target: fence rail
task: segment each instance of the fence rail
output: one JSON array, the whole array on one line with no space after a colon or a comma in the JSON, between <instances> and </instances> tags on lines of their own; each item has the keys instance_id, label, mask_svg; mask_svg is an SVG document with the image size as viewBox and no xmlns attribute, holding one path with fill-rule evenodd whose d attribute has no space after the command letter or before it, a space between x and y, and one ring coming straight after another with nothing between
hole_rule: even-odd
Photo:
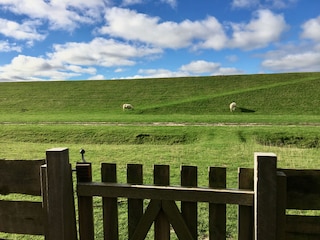
<instances>
[{"instance_id":1,"label":"fence rail","mask_svg":"<svg viewBox=\"0 0 320 240\"><path fill-rule=\"evenodd\" d=\"M119 197L135 199L157 199L178 201L197 202L207 202L219 204L232 204L249 206L253 206L254 195L254 191L233 189L223 189L197 188L173 186L164 186L144 185L109 183L102 183L98 182L84 183L79 182L77 186L77 190L78 196L89 196L112 197Z\"/></svg>"}]
</instances>

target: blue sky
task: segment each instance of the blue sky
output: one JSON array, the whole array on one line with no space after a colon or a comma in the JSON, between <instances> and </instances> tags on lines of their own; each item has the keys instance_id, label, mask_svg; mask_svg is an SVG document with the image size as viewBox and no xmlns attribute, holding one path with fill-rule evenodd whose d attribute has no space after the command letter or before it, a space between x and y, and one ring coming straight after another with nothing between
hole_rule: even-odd
<instances>
[{"instance_id":1,"label":"blue sky","mask_svg":"<svg viewBox=\"0 0 320 240\"><path fill-rule=\"evenodd\" d=\"M0 0L0 81L82 80L103 79L118 79L223 75L314 71L320 71L320 1L314 0L109 0Z\"/></svg>"}]
</instances>

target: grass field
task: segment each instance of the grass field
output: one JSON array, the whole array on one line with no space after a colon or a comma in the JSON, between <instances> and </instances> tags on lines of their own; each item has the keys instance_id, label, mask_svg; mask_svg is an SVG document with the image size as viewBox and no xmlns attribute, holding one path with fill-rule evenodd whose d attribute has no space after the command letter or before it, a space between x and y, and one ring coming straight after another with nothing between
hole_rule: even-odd
<instances>
[{"instance_id":1,"label":"grass field","mask_svg":"<svg viewBox=\"0 0 320 240\"><path fill-rule=\"evenodd\" d=\"M93 162L94 179L99 180L99 167L101 162L112 162L118 165L118 182L125 182L125 168L127 163L142 163L144 167L144 183L152 183L152 164L170 164L171 184L175 185L179 184L179 170L181 164L198 166L199 186L208 186L208 166L227 166L228 187L237 187L237 167L253 167L253 152L274 152L278 157L278 166L285 168L320 168L320 110L318 106L320 93L320 73L294 73L285 74L228 76L189 78L108 81L86 81L11 83L0 83L0 158L11 159L37 159L45 157L45 150L54 147L69 147L70 159L73 164L81 159L79 148L86 149L86 160ZM228 224L227 229L230 239L236 239L236 209L232 205L228 210ZM200 205L199 239L205 239L207 233L206 206ZM121 104L127 102L136 106L134 111L122 111ZM239 107L236 112L230 114L228 106L231 101L236 101ZM98 239L102 239L101 226L96 229ZM120 222L126 225L126 216L122 212ZM122 239L126 239L125 227L120 230ZM100 213L96 212L96 220L100 220ZM100 201L96 200L95 205L101 205ZM145 138L137 137L143 133ZM126 211L122 207L119 212Z\"/></svg>"}]
</instances>

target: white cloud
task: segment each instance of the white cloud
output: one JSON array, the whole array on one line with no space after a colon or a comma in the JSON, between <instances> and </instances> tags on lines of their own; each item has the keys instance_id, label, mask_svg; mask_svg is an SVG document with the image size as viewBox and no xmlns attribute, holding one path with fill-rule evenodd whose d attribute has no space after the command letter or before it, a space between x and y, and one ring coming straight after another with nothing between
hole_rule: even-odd
<instances>
[{"instance_id":1,"label":"white cloud","mask_svg":"<svg viewBox=\"0 0 320 240\"><path fill-rule=\"evenodd\" d=\"M177 0L161 0L161 2L168 4L173 8L175 8L177 5Z\"/></svg>"},{"instance_id":2,"label":"white cloud","mask_svg":"<svg viewBox=\"0 0 320 240\"><path fill-rule=\"evenodd\" d=\"M107 0L57 0L48 1L38 0L0 0L0 6L9 11L15 14L20 15L25 15L32 19L40 19L49 21L50 28L55 29L62 29L72 31L80 25L78 24L92 24L97 22L100 18L104 10L104 7L108 4Z\"/></svg>"},{"instance_id":3,"label":"white cloud","mask_svg":"<svg viewBox=\"0 0 320 240\"><path fill-rule=\"evenodd\" d=\"M141 4L144 2L141 0L123 0L121 5L124 6L128 6L137 4Z\"/></svg>"},{"instance_id":4,"label":"white cloud","mask_svg":"<svg viewBox=\"0 0 320 240\"><path fill-rule=\"evenodd\" d=\"M270 4L271 7L280 9L289 7L293 4L297 2L299 0L266 0L266 5Z\"/></svg>"},{"instance_id":5,"label":"white cloud","mask_svg":"<svg viewBox=\"0 0 320 240\"><path fill-rule=\"evenodd\" d=\"M137 4L141 4L146 3L142 0L123 0L121 4L121 6L128 6ZM170 5L173 9L174 8L177 6L177 0L160 0L161 3L162 1L162 3Z\"/></svg>"},{"instance_id":6,"label":"white cloud","mask_svg":"<svg viewBox=\"0 0 320 240\"><path fill-rule=\"evenodd\" d=\"M160 22L160 18L156 17L151 17L145 14L138 13L135 11L115 7L107 10L105 17L107 24L98 31L102 34L107 34L129 40L133 40L142 42L165 48L171 48L176 49L191 46L195 40L199 40L206 41L209 34L210 38L209 41L203 44L215 48L220 49L225 39L224 33L221 24L213 17L209 17L202 21L193 21L186 20L180 23L166 21L168 22Z\"/></svg>"},{"instance_id":7,"label":"white cloud","mask_svg":"<svg viewBox=\"0 0 320 240\"><path fill-rule=\"evenodd\" d=\"M231 4L233 8L251 8L255 7L264 8L274 8L279 9L286 8L297 2L299 0L233 0Z\"/></svg>"},{"instance_id":8,"label":"white cloud","mask_svg":"<svg viewBox=\"0 0 320 240\"><path fill-rule=\"evenodd\" d=\"M315 72L320 71L320 45L309 45L311 44L306 45L300 44L302 45L287 45L280 48L278 50L269 52L265 55L265 59L262 63L262 67L267 70L271 71L280 72Z\"/></svg>"},{"instance_id":9,"label":"white cloud","mask_svg":"<svg viewBox=\"0 0 320 240\"><path fill-rule=\"evenodd\" d=\"M105 15L107 25L99 30L101 34L108 34L112 36L120 37L124 39L140 41L146 43L152 44L160 47L173 48L177 48L186 47L190 45L195 34L194 30L198 33L202 31L201 27L201 23L194 23L190 21L185 21L180 24L173 22L166 22L160 23L160 18L156 17L151 17L145 14L138 13L135 11L113 7L115 8L108 9ZM196 26L200 28L197 30Z\"/></svg>"},{"instance_id":10,"label":"white cloud","mask_svg":"<svg viewBox=\"0 0 320 240\"><path fill-rule=\"evenodd\" d=\"M315 41L320 41L320 16L316 17L318 18L314 18L309 20L302 25L303 32L302 32L301 36L304 38L311 39Z\"/></svg>"},{"instance_id":11,"label":"white cloud","mask_svg":"<svg viewBox=\"0 0 320 240\"><path fill-rule=\"evenodd\" d=\"M155 54L161 54L163 50L156 48L151 48L143 46L138 46L130 45L126 43L121 43L111 39L95 38L90 43L85 43L72 42L61 45L54 45L54 53L49 54L50 58L63 62L70 64L79 65L92 65L108 67L121 66L131 66L135 64L135 62L133 59L137 58L148 57Z\"/></svg>"},{"instance_id":12,"label":"white cloud","mask_svg":"<svg viewBox=\"0 0 320 240\"><path fill-rule=\"evenodd\" d=\"M188 63L190 64L183 65L176 71L161 68L157 69L140 69L137 75L126 77L126 79L139 78L163 78L186 77L190 76L213 75L226 75L243 74L244 72L240 70L235 68L221 67L221 63L209 62L202 60L195 61Z\"/></svg>"},{"instance_id":13,"label":"white cloud","mask_svg":"<svg viewBox=\"0 0 320 240\"><path fill-rule=\"evenodd\" d=\"M47 59L39 57L34 57L22 55L19 55L13 59L10 64L5 65L0 67L0 81L11 81L34 80L46 80L44 79L55 80L68 79L74 77L81 76L82 73L95 74L96 70L93 68L83 68L78 66L66 65Z\"/></svg>"},{"instance_id":14,"label":"white cloud","mask_svg":"<svg viewBox=\"0 0 320 240\"><path fill-rule=\"evenodd\" d=\"M199 74L215 72L216 71L220 68L220 64L219 63L209 62L201 60L197 61L194 61L186 65L181 66L180 70L181 69L183 71L190 72L195 74Z\"/></svg>"},{"instance_id":15,"label":"white cloud","mask_svg":"<svg viewBox=\"0 0 320 240\"><path fill-rule=\"evenodd\" d=\"M14 51L17 52L21 52L21 50L22 50L20 46L18 46L15 44L10 43L7 41L0 41L0 52L10 52Z\"/></svg>"},{"instance_id":16,"label":"white cloud","mask_svg":"<svg viewBox=\"0 0 320 240\"><path fill-rule=\"evenodd\" d=\"M265 69L270 71L281 72L316 72L320 71L320 15L319 17L311 19L307 21L301 26L302 30L301 37L303 38L313 40L298 43L294 43L283 45L278 46L278 50L271 51L265 54L264 57L265 58L261 65Z\"/></svg>"},{"instance_id":17,"label":"white cloud","mask_svg":"<svg viewBox=\"0 0 320 240\"><path fill-rule=\"evenodd\" d=\"M0 81L17 79L21 80L48 79L68 79L74 77L80 76L83 74L95 75L97 71L95 66L110 67L131 66L135 64L135 59L143 58L147 58L155 54L161 54L162 50L155 48L150 48L143 46L131 46L131 45L101 38L94 38L91 42L83 43L72 42L61 45L54 45L53 47L54 51L47 54L46 58L42 57L35 57L20 55L14 58L11 63L0 67Z\"/></svg>"},{"instance_id":18,"label":"white cloud","mask_svg":"<svg viewBox=\"0 0 320 240\"><path fill-rule=\"evenodd\" d=\"M102 74L98 74L98 75L93 76L87 79L88 80L105 80L106 79Z\"/></svg>"},{"instance_id":19,"label":"white cloud","mask_svg":"<svg viewBox=\"0 0 320 240\"><path fill-rule=\"evenodd\" d=\"M205 60L199 60L197 61L193 61L188 64L181 66L180 70L184 72L187 72L191 75L199 75L203 74L216 75L225 75L240 74L244 72L235 68L229 68L221 67L220 63L204 61Z\"/></svg>"},{"instance_id":20,"label":"white cloud","mask_svg":"<svg viewBox=\"0 0 320 240\"><path fill-rule=\"evenodd\" d=\"M230 45L234 48L239 48L248 50L253 49L265 47L269 44L278 40L283 32L288 28L285 21L283 16L272 13L270 10L260 10L255 13L255 16L248 24L241 24L231 23L233 31L232 38L230 41Z\"/></svg>"},{"instance_id":21,"label":"white cloud","mask_svg":"<svg viewBox=\"0 0 320 240\"><path fill-rule=\"evenodd\" d=\"M156 17L151 17L145 14L138 13L135 11L115 7L107 10L105 17L107 25L98 30L99 33L122 38L126 40L132 40L154 45L159 47L176 49L189 47L197 50L202 48L220 50L224 48L229 48L252 49L265 47L269 44L278 40L287 27L283 15L275 14L269 10L260 10L255 13L253 19L248 23L230 23L226 25L222 25L216 18L209 16L203 20L195 21L185 20L179 23L167 21L165 22L160 22L160 18ZM231 26L233 31L229 39L226 33L228 26Z\"/></svg>"},{"instance_id":22,"label":"white cloud","mask_svg":"<svg viewBox=\"0 0 320 240\"><path fill-rule=\"evenodd\" d=\"M1 34L7 37L13 38L19 40L26 40L31 42L35 41L39 41L44 40L46 36L37 32L37 28L41 23L40 21L36 20L30 20L22 22L21 24L14 21L11 21L6 19L0 18L0 34Z\"/></svg>"},{"instance_id":23,"label":"white cloud","mask_svg":"<svg viewBox=\"0 0 320 240\"><path fill-rule=\"evenodd\" d=\"M258 5L259 4L259 0L233 0L232 5L233 7L240 8L246 8Z\"/></svg>"},{"instance_id":24,"label":"white cloud","mask_svg":"<svg viewBox=\"0 0 320 240\"><path fill-rule=\"evenodd\" d=\"M128 78L168 78L179 77L188 76L188 74L184 72L177 72L171 71L167 69L141 69L138 71L138 75L133 76Z\"/></svg>"}]
</instances>

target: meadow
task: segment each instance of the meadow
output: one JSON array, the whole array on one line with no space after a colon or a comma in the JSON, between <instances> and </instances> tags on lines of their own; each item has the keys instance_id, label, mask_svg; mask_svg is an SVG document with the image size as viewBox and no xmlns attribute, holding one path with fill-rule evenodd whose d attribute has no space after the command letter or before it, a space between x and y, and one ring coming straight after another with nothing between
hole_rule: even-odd
<instances>
[{"instance_id":1,"label":"meadow","mask_svg":"<svg viewBox=\"0 0 320 240\"><path fill-rule=\"evenodd\" d=\"M154 164L169 164L171 173L171 185L178 185L180 165L198 165L198 186L208 186L208 166L227 167L228 188L237 188L237 168L242 167L253 167L253 152L274 152L278 157L278 166L284 168L320 168L320 110L318 106L320 93L320 73L290 73L286 74L273 74L155 79L96 81L19 82L13 83L0 83L0 158L9 159L40 159L45 157L45 150L54 147L69 147L70 159L73 165L81 159L80 148L86 149L85 158L93 164L94 180L100 180L99 167L101 162L117 163L119 182L126 182L125 169L127 163L140 163L144 165L144 183L152 184L152 169ZM232 239L236 239L236 208L231 205L228 209L228 236ZM199 240L207 237L206 206L200 204ZM120 239L126 239L125 231L126 219L124 207L120 209L122 226ZM131 103L136 108L132 111L123 111L121 107L122 103ZM239 107L231 114L228 107L231 101L236 101ZM96 227L97 239L102 239L101 227ZM97 212L95 216L98 223L101 215ZM101 203L98 198L95 203L98 207ZM152 232L148 238L152 240ZM125 205L123 200L119 205Z\"/></svg>"}]
</instances>

